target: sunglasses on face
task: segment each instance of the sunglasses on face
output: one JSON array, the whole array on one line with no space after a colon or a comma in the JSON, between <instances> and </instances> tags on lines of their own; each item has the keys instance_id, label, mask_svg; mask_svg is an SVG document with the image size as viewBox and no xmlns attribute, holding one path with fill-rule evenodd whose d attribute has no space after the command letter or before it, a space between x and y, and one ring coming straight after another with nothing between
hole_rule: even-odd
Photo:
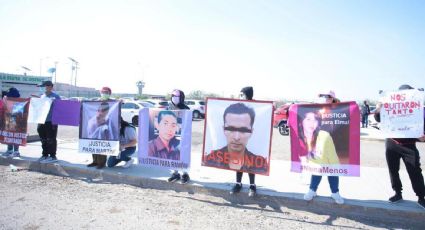
<instances>
[{"instance_id":1,"label":"sunglasses on face","mask_svg":"<svg viewBox=\"0 0 425 230\"><path fill-rule=\"evenodd\" d=\"M247 128L239 128L233 127L229 126L231 127L224 127L225 132L226 131L233 132L248 133L252 133L252 130Z\"/></svg>"}]
</instances>

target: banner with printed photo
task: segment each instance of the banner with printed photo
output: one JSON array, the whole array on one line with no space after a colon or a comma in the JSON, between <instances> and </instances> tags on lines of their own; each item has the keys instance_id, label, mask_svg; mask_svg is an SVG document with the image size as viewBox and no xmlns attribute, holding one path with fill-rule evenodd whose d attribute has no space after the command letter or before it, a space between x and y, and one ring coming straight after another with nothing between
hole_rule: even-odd
<instances>
[{"instance_id":1,"label":"banner with printed photo","mask_svg":"<svg viewBox=\"0 0 425 230\"><path fill-rule=\"evenodd\" d=\"M341 176L360 176L360 114L358 106L355 102L343 102L345 103L322 104L304 104L292 105L290 108L289 122L291 147L291 171L296 172L307 172L316 175Z\"/></svg>"},{"instance_id":2,"label":"banner with printed photo","mask_svg":"<svg viewBox=\"0 0 425 230\"><path fill-rule=\"evenodd\" d=\"M167 110L149 109L145 108L139 111L139 126L138 155L140 164L148 166L179 170L189 168L191 159L191 143L192 121L192 111L188 110Z\"/></svg>"},{"instance_id":3,"label":"banner with printed photo","mask_svg":"<svg viewBox=\"0 0 425 230\"><path fill-rule=\"evenodd\" d=\"M28 123L44 124L46 120L48 114L53 100L52 99L47 97L42 97L44 98L31 98L30 105L29 104Z\"/></svg>"},{"instance_id":4,"label":"banner with printed photo","mask_svg":"<svg viewBox=\"0 0 425 230\"><path fill-rule=\"evenodd\" d=\"M417 138L423 136L424 118L424 92L416 89L412 89L410 90L406 90L382 93L380 101L382 105L380 112L381 120L380 127L383 137L390 138Z\"/></svg>"},{"instance_id":5,"label":"banner with printed photo","mask_svg":"<svg viewBox=\"0 0 425 230\"><path fill-rule=\"evenodd\" d=\"M9 144L20 145L25 146L27 141L27 127L28 111L30 102L30 98L7 98L5 97L2 101L1 117L0 126L0 142L4 144Z\"/></svg>"},{"instance_id":6,"label":"banner with printed photo","mask_svg":"<svg viewBox=\"0 0 425 230\"><path fill-rule=\"evenodd\" d=\"M80 120L80 114L81 104L79 101L63 100L54 100L53 103L52 118L52 122L53 124L62 125L75 126L79 126Z\"/></svg>"},{"instance_id":7,"label":"banner with printed photo","mask_svg":"<svg viewBox=\"0 0 425 230\"><path fill-rule=\"evenodd\" d=\"M202 165L217 168L265 175L269 175L272 131L272 122L273 104L269 101L252 101L229 99L211 98L207 98L206 107L207 108L205 122L204 139L202 159Z\"/></svg>"},{"instance_id":8,"label":"banner with printed photo","mask_svg":"<svg viewBox=\"0 0 425 230\"><path fill-rule=\"evenodd\" d=\"M82 101L80 115L81 113L79 131L79 152L93 154L112 155L116 156L120 153L119 142L120 116L120 111L121 103L118 101L110 100L108 101Z\"/></svg>"}]
</instances>

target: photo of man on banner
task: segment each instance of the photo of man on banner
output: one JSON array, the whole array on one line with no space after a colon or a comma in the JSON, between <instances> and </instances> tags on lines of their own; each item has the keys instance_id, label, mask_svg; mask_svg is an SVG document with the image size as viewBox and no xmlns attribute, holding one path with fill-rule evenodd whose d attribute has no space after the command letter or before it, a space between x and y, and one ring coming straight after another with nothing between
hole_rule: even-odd
<instances>
[{"instance_id":1,"label":"photo of man on banner","mask_svg":"<svg viewBox=\"0 0 425 230\"><path fill-rule=\"evenodd\" d=\"M111 100L107 101L83 101L81 105L81 114L79 130L79 148L80 152L86 153L108 155L118 155L119 151L119 139L120 117L120 102Z\"/></svg>"},{"instance_id":2,"label":"photo of man on banner","mask_svg":"<svg viewBox=\"0 0 425 230\"><path fill-rule=\"evenodd\" d=\"M82 116L81 119L82 120L81 124L82 128L80 130L80 138L85 139L110 140L118 140L119 134L118 128L119 124L119 117L118 102L103 101L101 102L83 102Z\"/></svg>"},{"instance_id":3,"label":"photo of man on banner","mask_svg":"<svg viewBox=\"0 0 425 230\"><path fill-rule=\"evenodd\" d=\"M360 140L359 129L356 122L360 120L358 107L353 101L348 103L326 104L306 104L294 105L291 109L289 118L291 131L291 171L298 172L306 171L316 175L337 175L354 176L359 175L359 145Z\"/></svg>"},{"instance_id":4,"label":"photo of man on banner","mask_svg":"<svg viewBox=\"0 0 425 230\"><path fill-rule=\"evenodd\" d=\"M158 158L176 160L180 160L180 141L176 135L180 133L182 120L176 114L177 111L162 110L158 114L152 113L152 118L153 122L149 123L154 126L154 132L150 135L148 147L148 156Z\"/></svg>"},{"instance_id":5,"label":"photo of man on banner","mask_svg":"<svg viewBox=\"0 0 425 230\"><path fill-rule=\"evenodd\" d=\"M204 148L202 159L202 165L237 171L259 174L268 175L269 171L270 150L271 122L272 103L267 103L259 101L253 102L213 99L207 99L207 105L208 111L207 115Z\"/></svg>"},{"instance_id":6,"label":"photo of man on banner","mask_svg":"<svg viewBox=\"0 0 425 230\"><path fill-rule=\"evenodd\" d=\"M142 127L139 127L138 154L140 164L156 167L179 170L189 168L191 159L191 144L192 114L190 110L168 110L148 109L146 108L139 111L139 121Z\"/></svg>"}]
</instances>

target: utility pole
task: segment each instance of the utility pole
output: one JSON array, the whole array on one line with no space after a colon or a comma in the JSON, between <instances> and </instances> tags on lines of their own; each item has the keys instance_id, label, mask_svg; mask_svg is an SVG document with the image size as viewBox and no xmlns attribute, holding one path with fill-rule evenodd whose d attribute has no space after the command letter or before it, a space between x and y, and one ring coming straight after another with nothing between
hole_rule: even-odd
<instances>
[{"instance_id":1,"label":"utility pole","mask_svg":"<svg viewBox=\"0 0 425 230\"><path fill-rule=\"evenodd\" d=\"M78 85L77 84L77 71L79 62L74 59L70 57L68 57L70 61L71 60L72 61L72 65L71 81L71 85L73 85L73 79L72 79L74 76L74 86ZM75 71L75 76L74 75L74 69Z\"/></svg>"}]
</instances>

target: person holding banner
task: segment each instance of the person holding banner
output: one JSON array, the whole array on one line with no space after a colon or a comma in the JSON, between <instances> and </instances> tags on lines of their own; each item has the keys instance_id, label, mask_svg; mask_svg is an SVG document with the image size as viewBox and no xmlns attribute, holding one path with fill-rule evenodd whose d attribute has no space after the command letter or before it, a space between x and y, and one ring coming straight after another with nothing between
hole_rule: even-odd
<instances>
[{"instance_id":1,"label":"person holding banner","mask_svg":"<svg viewBox=\"0 0 425 230\"><path fill-rule=\"evenodd\" d=\"M104 101L108 101L112 92L110 88L108 87L103 87L100 91L101 96L101 100L105 102L107 105L107 112L106 110L106 106L105 104L101 105L97 112L97 113L96 117L95 117L89 121L89 134L90 138L103 139L107 140L110 139L105 136L107 132L95 132L96 130L101 131L103 127L107 130L112 130L107 127L104 126L98 126L97 124L101 124L110 123L105 121L107 115L109 110L109 104ZM98 169L104 168L107 160L107 156L106 155L98 154L92 154L93 162L87 165L87 167L92 167L96 166L97 170ZM103 136L96 137L92 136L96 134L96 133L100 135L103 133ZM103 122L100 120L104 120Z\"/></svg>"},{"instance_id":2,"label":"person holding banner","mask_svg":"<svg viewBox=\"0 0 425 230\"><path fill-rule=\"evenodd\" d=\"M136 150L137 141L137 137L136 128L131 124L125 121L124 121L122 117L120 117L121 128L120 129L120 149L121 151L118 157L114 156L110 156L108 159L107 164L108 167L113 167L115 166L122 161L123 161L127 162L123 165L124 169L129 167L133 164L134 160L134 159L130 157Z\"/></svg>"},{"instance_id":3,"label":"person holding banner","mask_svg":"<svg viewBox=\"0 0 425 230\"><path fill-rule=\"evenodd\" d=\"M20 157L19 149L19 145L17 144L7 144L7 150L3 155L3 156L10 157ZM12 87L7 91L7 92L4 98L6 99L9 98L18 98L20 97L20 93L19 92L16 88ZM10 117L15 120L15 125L16 123L16 118L15 116L14 118L12 114Z\"/></svg>"},{"instance_id":4,"label":"person holding banner","mask_svg":"<svg viewBox=\"0 0 425 230\"><path fill-rule=\"evenodd\" d=\"M184 103L185 97L185 95L183 91L176 89L172 91L171 96L171 105L169 106L169 110L189 110L190 108ZM173 182L181 179L183 184L186 184L190 179L190 177L187 171L183 171L182 177L177 170L174 170L170 177L168 178L168 182ZM180 158L180 154L179 152L179 156Z\"/></svg>"},{"instance_id":5,"label":"person holding banner","mask_svg":"<svg viewBox=\"0 0 425 230\"><path fill-rule=\"evenodd\" d=\"M322 130L320 130L320 115L311 112L305 114L302 120L302 125L299 126L300 137L307 148L308 152L307 156L304 158L300 157L302 161L306 160L314 162L318 164L339 164L339 161L332 138L329 133ZM339 193L339 176L328 176L329 185L332 193L331 196L337 204L343 204L344 200ZM316 196L316 192L323 176L317 175L312 175L309 190L304 196L304 200L310 201ZM327 93L319 94L319 97L323 99L325 103L338 103L339 101L332 90Z\"/></svg>"},{"instance_id":6,"label":"person holding banner","mask_svg":"<svg viewBox=\"0 0 425 230\"><path fill-rule=\"evenodd\" d=\"M38 160L39 162L44 163L50 163L57 162L56 154L57 148L57 137L58 125L52 124L52 106L50 109L44 124L38 124L37 131L41 140L42 146L42 156ZM41 98L47 97L55 100L59 100L61 99L59 95L53 92L53 84L49 79L48 81L44 81L39 85L40 89L44 89L45 93L41 95Z\"/></svg>"},{"instance_id":7,"label":"person holding banner","mask_svg":"<svg viewBox=\"0 0 425 230\"><path fill-rule=\"evenodd\" d=\"M236 183L231 190L230 193L231 194L239 193L241 191L242 187L242 182L243 172L241 171L237 171L236 174ZM239 98L243 100L253 100L253 87L249 86L242 88L239 95ZM253 198L256 194L255 175L254 173L248 173L250 184L248 196ZM242 147L243 147L242 151L237 149L231 150L228 151L243 152L250 152L246 150L246 145L250 136L251 136L251 133L247 132L242 132L240 133L245 135L245 137L247 133L249 137L246 140L246 141ZM238 129L243 128L252 132L252 127L254 120L255 116L255 112L253 116L249 115L250 119L250 125L246 124L246 127L237 127L240 128ZM225 126L229 127L230 123L226 125L226 111L224 115L224 120ZM230 135L226 135L226 137L228 141L229 142L232 137ZM247 110L246 114L250 114ZM233 132L240 132L235 130ZM226 131L226 127L225 128Z\"/></svg>"},{"instance_id":8,"label":"person holding banner","mask_svg":"<svg viewBox=\"0 0 425 230\"><path fill-rule=\"evenodd\" d=\"M389 203L395 203L402 200L402 183L399 175L400 163L400 159L402 159L406 167L414 191L418 197L418 205L425 209L425 188L424 179L420 165L420 157L419 152L416 146L417 141L425 142L425 116L424 118L424 135L418 138L386 138L385 143L385 154L389 172L392 188L396 194L389 198ZM380 114L382 103L378 103L375 114L374 114L376 121L380 122L381 120ZM411 86L406 84L399 87L399 91L415 89Z\"/></svg>"},{"instance_id":9,"label":"person holding banner","mask_svg":"<svg viewBox=\"0 0 425 230\"><path fill-rule=\"evenodd\" d=\"M236 103L230 105L225 109L223 117L224 121L223 120L224 125L223 130L227 143L227 145L219 149L211 151L204 159L204 163L206 163L210 166L226 169L232 169L240 172L244 171L249 172L266 173L268 164L266 159L262 156L257 155L248 150L247 147L248 142L252 135L255 116L255 110L242 103Z\"/></svg>"}]
</instances>

